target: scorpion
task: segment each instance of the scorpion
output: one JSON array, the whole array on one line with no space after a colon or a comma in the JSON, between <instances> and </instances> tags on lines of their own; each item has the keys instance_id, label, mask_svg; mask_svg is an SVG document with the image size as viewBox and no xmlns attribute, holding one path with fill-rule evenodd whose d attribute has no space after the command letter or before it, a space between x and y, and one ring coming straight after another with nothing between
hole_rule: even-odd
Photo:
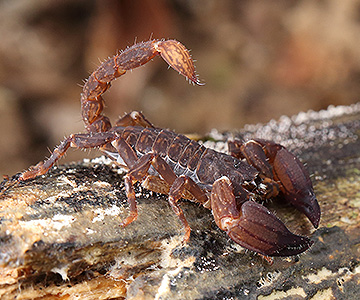
<instances>
[{"instance_id":1,"label":"scorpion","mask_svg":"<svg viewBox=\"0 0 360 300\"><path fill-rule=\"evenodd\" d=\"M72 134L61 142L54 150L49 158L21 173L17 178L18 182L29 180L46 173L69 148L97 148L118 165L127 169L124 181L126 195L129 206L129 215L119 224L124 227L136 220L138 215L134 184L139 181L142 186L152 191L167 194L170 206L181 222L185 230L183 242L189 241L191 229L179 204L181 198L196 202L211 210L216 224L222 230L236 243L265 257L297 255L309 249L313 243L308 237L293 234L276 215L260 203L275 197L279 197L292 204L296 209L305 214L316 229L319 225L320 217L320 210L309 175L300 160L281 145L267 140L255 139L247 141L234 140L228 142L230 155L216 151L173 131L155 127L137 110L122 116L113 127L109 119L103 114L104 102L102 95L110 87L111 82L128 71L141 66L160 55L168 65L195 85L202 85L195 70L194 63L188 50L178 41L161 39L136 43L103 62L89 77L83 87L81 98L81 110L87 133Z\"/></svg>"}]
</instances>

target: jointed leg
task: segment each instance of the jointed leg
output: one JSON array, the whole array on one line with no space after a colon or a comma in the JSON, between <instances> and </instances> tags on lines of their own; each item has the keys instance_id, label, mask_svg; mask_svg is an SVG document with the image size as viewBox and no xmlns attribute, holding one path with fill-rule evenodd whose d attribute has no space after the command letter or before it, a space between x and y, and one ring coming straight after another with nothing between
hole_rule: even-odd
<instances>
[{"instance_id":1,"label":"jointed leg","mask_svg":"<svg viewBox=\"0 0 360 300\"><path fill-rule=\"evenodd\" d=\"M235 157L241 159L245 158L249 164L253 166L267 178L273 178L273 173L272 168L264 151L261 144L256 141L252 140L245 142L237 140L229 141L228 143L230 154Z\"/></svg>"},{"instance_id":2,"label":"jointed leg","mask_svg":"<svg viewBox=\"0 0 360 300\"><path fill-rule=\"evenodd\" d=\"M258 170L262 179L262 184L258 187L257 193L262 196L263 199L268 199L272 197L276 197L279 193L279 187L278 183L274 180L273 169L267 157L261 144L254 140L252 140L245 142L236 140L228 142L229 150L231 155L239 159L246 159L247 162Z\"/></svg>"},{"instance_id":3,"label":"jointed leg","mask_svg":"<svg viewBox=\"0 0 360 300\"><path fill-rule=\"evenodd\" d=\"M204 203L208 200L205 194L200 188L192 179L187 176L182 175L176 178L172 185L170 189L169 196L169 202L173 210L177 215L182 223L185 229L185 235L183 241L185 242L189 241L191 229L184 215L182 210L179 206L177 202L182 197L187 189L200 203Z\"/></svg>"},{"instance_id":4,"label":"jointed leg","mask_svg":"<svg viewBox=\"0 0 360 300\"><path fill-rule=\"evenodd\" d=\"M125 177L125 182L126 192L130 208L130 215L120 224L123 226L127 226L137 218L137 207L133 185L136 181L140 181L149 176L148 171L151 165L158 172L164 181L170 187L169 196L169 203L172 208L185 228L185 235L184 239L185 243L189 239L191 230L181 208L179 206L177 202L188 190L200 203L204 203L207 201L207 197L197 184L190 178L186 176L177 177L165 160L158 155L151 153L146 154L139 159L137 157L132 148L122 139L118 139L115 143L115 146L125 162L128 164L130 170Z\"/></svg>"},{"instance_id":5,"label":"jointed leg","mask_svg":"<svg viewBox=\"0 0 360 300\"><path fill-rule=\"evenodd\" d=\"M53 152L49 158L43 162L41 162L36 165L31 167L20 175L19 180L24 180L31 179L44 174L54 165L57 160L58 160L65 154L69 147L79 148L83 149L88 148L93 148L102 146L110 142L116 138L116 134L113 132L103 132L105 133L81 134L75 134L71 135L63 141L61 142L59 146L55 148Z\"/></svg>"},{"instance_id":6,"label":"jointed leg","mask_svg":"<svg viewBox=\"0 0 360 300\"><path fill-rule=\"evenodd\" d=\"M147 154L140 159L133 163L129 171L125 176L124 181L126 194L130 208L130 214L125 220L121 222L121 226L125 227L137 219L138 214L137 209L136 199L133 184L138 181L142 180L146 175L149 168L151 164L151 154Z\"/></svg>"}]
</instances>

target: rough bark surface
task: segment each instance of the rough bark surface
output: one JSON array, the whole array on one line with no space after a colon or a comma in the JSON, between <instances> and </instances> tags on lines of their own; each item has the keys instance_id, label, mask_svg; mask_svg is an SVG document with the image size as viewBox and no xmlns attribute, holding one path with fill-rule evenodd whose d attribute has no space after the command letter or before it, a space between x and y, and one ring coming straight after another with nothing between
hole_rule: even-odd
<instances>
[{"instance_id":1,"label":"rough bark surface","mask_svg":"<svg viewBox=\"0 0 360 300\"><path fill-rule=\"evenodd\" d=\"M322 210L322 216L319 230L314 230L307 219L288 205L275 200L268 204L292 231L311 236L315 243L309 251L295 258L276 258L272 266L255 254L240 247L229 239L215 224L210 211L190 201L183 201L181 205L192 229L190 241L187 245L181 245L183 229L175 214L170 209L165 196L152 193L138 186L137 191L139 219L124 229L118 225L129 213L123 185L123 172L106 159L99 159L55 167L46 175L11 187L3 182L0 198L0 299L7 299L156 299L356 299L360 292L360 141L360 104L347 107L332 107L325 111L302 113L291 118L285 117L267 124L246 126L242 131L223 134L212 132L209 140L204 144L220 149L226 149L224 141L230 137L245 138L257 137L271 139L281 143L300 157L311 174L316 194Z\"/></svg>"}]
</instances>

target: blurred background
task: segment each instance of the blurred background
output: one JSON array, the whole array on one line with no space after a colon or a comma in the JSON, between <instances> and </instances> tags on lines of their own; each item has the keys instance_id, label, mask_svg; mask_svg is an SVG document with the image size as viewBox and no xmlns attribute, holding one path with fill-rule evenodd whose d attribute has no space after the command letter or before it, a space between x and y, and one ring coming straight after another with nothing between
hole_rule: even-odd
<instances>
[{"instance_id":1,"label":"blurred background","mask_svg":"<svg viewBox=\"0 0 360 300\"><path fill-rule=\"evenodd\" d=\"M200 87L190 85L158 58L144 67L135 70L118 79L104 96L107 107L104 113L114 120L125 112L140 109L155 126L173 129L180 133L192 133L205 134L213 128L223 131L241 128L244 124L264 122L301 111L325 109L329 105L346 105L359 101L360 89L360 0L295 1L237 0L133 0L129 1L107 0L31 0L0 0L0 175L11 175L43 159L64 137L85 130L80 115L80 94L83 81L103 60L135 42L152 38L176 38L187 46L195 60L199 77L207 85ZM98 151L84 152L71 149L61 163L98 155Z\"/></svg>"}]
</instances>

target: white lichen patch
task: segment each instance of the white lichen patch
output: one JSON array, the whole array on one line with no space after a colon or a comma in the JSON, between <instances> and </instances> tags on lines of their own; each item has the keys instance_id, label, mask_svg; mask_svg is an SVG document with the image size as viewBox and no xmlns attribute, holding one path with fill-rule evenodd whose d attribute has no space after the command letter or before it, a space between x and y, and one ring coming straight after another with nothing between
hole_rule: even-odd
<instances>
[{"instance_id":1,"label":"white lichen patch","mask_svg":"<svg viewBox=\"0 0 360 300\"><path fill-rule=\"evenodd\" d=\"M93 183L94 186L100 188L111 188L111 184L107 182L101 181L97 181Z\"/></svg>"},{"instance_id":2,"label":"white lichen patch","mask_svg":"<svg viewBox=\"0 0 360 300\"><path fill-rule=\"evenodd\" d=\"M129 282L133 282L134 280L133 276L126 278L122 277L128 272L126 270L130 269L134 266L137 267L142 265L147 265L151 261L151 265L146 268L148 272L153 272L157 276L161 276L161 281L157 286L157 290L154 299L165 299L173 286L176 286L176 280L182 277L183 272L189 272L195 261L195 257L191 256L184 260L178 258L174 258L172 251L182 243L182 236L176 236L171 238L163 240L160 242L153 245L153 250L150 254L148 251L142 255L135 255L129 251L128 255L121 255L108 273L109 276L116 279L125 280ZM134 283L130 283L136 285L136 279ZM132 287L137 290L139 288ZM148 276L152 277L149 273Z\"/></svg>"},{"instance_id":3,"label":"white lichen patch","mask_svg":"<svg viewBox=\"0 0 360 300\"><path fill-rule=\"evenodd\" d=\"M360 265L359 265L352 271L351 271L347 268L341 268L338 273L339 273L343 274L337 278L337 284L339 289L343 292L344 292L344 283L353 279L354 276L359 276L360 274Z\"/></svg>"},{"instance_id":4,"label":"white lichen patch","mask_svg":"<svg viewBox=\"0 0 360 300\"><path fill-rule=\"evenodd\" d=\"M95 165L99 164L109 166L114 168L119 175L121 175L128 171L123 167L121 166L112 159L104 155L98 157L91 159L91 160L87 158L83 159L83 164L86 165Z\"/></svg>"},{"instance_id":5,"label":"white lichen patch","mask_svg":"<svg viewBox=\"0 0 360 300\"><path fill-rule=\"evenodd\" d=\"M339 268L337 272L333 272L329 270L324 267L316 273L314 274L310 274L306 276L303 276L304 279L308 281L309 284L318 284L322 282L323 281L332 280L336 280L339 289L342 290L343 288L344 283L351 280L355 275L359 276L360 274L360 266L357 266L352 272L351 270L345 267L343 268Z\"/></svg>"},{"instance_id":6,"label":"white lichen patch","mask_svg":"<svg viewBox=\"0 0 360 300\"><path fill-rule=\"evenodd\" d=\"M66 198L70 196L71 194L71 192L67 191L62 191L55 196L51 196L44 199L43 201L50 204L50 203L53 204L60 198L62 197Z\"/></svg>"},{"instance_id":7,"label":"white lichen patch","mask_svg":"<svg viewBox=\"0 0 360 300\"><path fill-rule=\"evenodd\" d=\"M121 207L114 205L110 206L112 207L104 208L98 208L94 210L95 217L92 219L92 223L104 221L105 216L117 216L121 213L123 209Z\"/></svg>"},{"instance_id":8,"label":"white lichen patch","mask_svg":"<svg viewBox=\"0 0 360 300\"><path fill-rule=\"evenodd\" d=\"M315 300L332 299L336 299L333 293L331 286L330 288L323 290L318 291L311 299L311 300Z\"/></svg>"},{"instance_id":9,"label":"white lichen patch","mask_svg":"<svg viewBox=\"0 0 360 300\"><path fill-rule=\"evenodd\" d=\"M195 261L195 257L191 256L186 259L187 260L182 260L175 258L171 255L172 251L179 245L182 243L183 236L175 236L169 239L162 240L161 244L162 252L161 258L160 265L163 268L169 268L173 269L179 267L179 266L184 267L191 267L192 265Z\"/></svg>"},{"instance_id":10,"label":"white lichen patch","mask_svg":"<svg viewBox=\"0 0 360 300\"><path fill-rule=\"evenodd\" d=\"M332 272L333 271L327 269L324 267L316 273L305 275L307 276L303 276L303 279L307 280L310 284L319 284L321 281L330 279L336 275Z\"/></svg>"},{"instance_id":11,"label":"white lichen patch","mask_svg":"<svg viewBox=\"0 0 360 300\"><path fill-rule=\"evenodd\" d=\"M174 277L176 277L184 267L180 266L175 269L167 272L163 276L159 287L157 293L154 298L155 300L163 299L163 296L169 293L170 291L171 283Z\"/></svg>"},{"instance_id":12,"label":"white lichen patch","mask_svg":"<svg viewBox=\"0 0 360 300\"><path fill-rule=\"evenodd\" d=\"M297 124L301 124L306 122L310 119L313 120L317 120L330 119L338 117L355 113L360 111L360 103L357 103L352 105L346 106L337 106L331 105L325 110L316 111L310 110L307 112L302 112L292 118L295 123Z\"/></svg>"},{"instance_id":13,"label":"white lichen patch","mask_svg":"<svg viewBox=\"0 0 360 300\"><path fill-rule=\"evenodd\" d=\"M292 288L286 291L276 291L276 290L269 295L265 296L262 295L258 296L257 300L277 300L286 298L289 299L293 299L290 297L301 297L305 299L306 295L307 296L303 288L297 287L296 288Z\"/></svg>"},{"instance_id":14,"label":"white lichen patch","mask_svg":"<svg viewBox=\"0 0 360 300\"><path fill-rule=\"evenodd\" d=\"M276 142L281 142L281 144L290 149L299 148L305 148L314 147L314 145L320 146L327 143L330 144L339 138L342 142L340 146L356 139L359 137L344 124L335 124L333 120L337 117L354 114L360 111L360 103L349 106L329 106L328 109L317 112L312 111L302 112L292 117L282 116L278 121L272 120L266 124L245 125L245 133L241 136L245 139L250 139L254 137L266 139L270 139ZM354 121L356 126L359 126L359 121ZM289 140L284 139L288 136Z\"/></svg>"},{"instance_id":15,"label":"white lichen patch","mask_svg":"<svg viewBox=\"0 0 360 300\"><path fill-rule=\"evenodd\" d=\"M97 164L111 165L115 162L114 161L107 157L103 155L102 156L94 158L94 159L89 160L87 161L95 164ZM85 163L85 158L84 161Z\"/></svg>"},{"instance_id":16,"label":"white lichen patch","mask_svg":"<svg viewBox=\"0 0 360 300\"><path fill-rule=\"evenodd\" d=\"M346 224L351 225L356 224L357 222L357 220L355 219L351 219L347 216L344 216L340 218L340 221Z\"/></svg>"},{"instance_id":17,"label":"white lichen patch","mask_svg":"<svg viewBox=\"0 0 360 300\"><path fill-rule=\"evenodd\" d=\"M177 258L173 258L171 254L174 248L176 248L182 241L182 237L176 235L175 237L162 241L161 246L162 250L161 255L160 266L166 270L163 276L156 295L155 294L155 299L162 299L163 296L170 292L171 285L175 285L176 277L184 268L189 268L193 265L195 261L195 257L191 256L184 260L181 260Z\"/></svg>"},{"instance_id":18,"label":"white lichen patch","mask_svg":"<svg viewBox=\"0 0 360 300\"><path fill-rule=\"evenodd\" d=\"M95 234L96 232L96 231L90 228L85 228L87 236L88 235Z\"/></svg>"},{"instance_id":19,"label":"white lichen patch","mask_svg":"<svg viewBox=\"0 0 360 300\"><path fill-rule=\"evenodd\" d=\"M51 271L51 272L56 273L60 275L64 281L69 281L69 277L68 277L67 273L69 269L69 265L62 265L64 266L56 267L52 268Z\"/></svg>"},{"instance_id":20,"label":"white lichen patch","mask_svg":"<svg viewBox=\"0 0 360 300\"><path fill-rule=\"evenodd\" d=\"M86 160L84 158L84 163L99 164L108 165L106 166L116 167L118 174L122 174L127 171L126 170L126 169L120 166L112 159L104 155L102 155L102 156L94 158L90 160Z\"/></svg>"},{"instance_id":21,"label":"white lichen patch","mask_svg":"<svg viewBox=\"0 0 360 300\"><path fill-rule=\"evenodd\" d=\"M60 186L64 184L70 185L71 187L76 188L77 186L76 182L74 180L70 180L67 176L60 176L57 185Z\"/></svg>"},{"instance_id":22,"label":"white lichen patch","mask_svg":"<svg viewBox=\"0 0 360 300\"><path fill-rule=\"evenodd\" d=\"M263 275L257 283L259 289L265 287L267 287L271 285L280 277L281 273L281 272L276 270L272 272L268 272L264 277Z\"/></svg>"},{"instance_id":23,"label":"white lichen patch","mask_svg":"<svg viewBox=\"0 0 360 300\"><path fill-rule=\"evenodd\" d=\"M228 153L228 145L227 141L222 141L224 140L224 136L215 129L212 129L209 134L209 138L213 139L215 141L209 140L208 140L202 143L200 142L202 144L206 147L220 152L227 153Z\"/></svg>"},{"instance_id":24,"label":"white lichen patch","mask_svg":"<svg viewBox=\"0 0 360 300\"><path fill-rule=\"evenodd\" d=\"M57 214L51 219L52 221L52 228L56 230L60 230L65 226L69 226L74 222L76 218L75 217L71 215L67 215Z\"/></svg>"},{"instance_id":25,"label":"white lichen patch","mask_svg":"<svg viewBox=\"0 0 360 300\"><path fill-rule=\"evenodd\" d=\"M19 227L23 230L28 232L37 233L41 233L45 236L48 236L50 232L59 231L60 231L65 227L71 226L71 224L77 219L73 216L64 215L60 214L57 214L51 218L39 219L23 221L19 221Z\"/></svg>"},{"instance_id":26,"label":"white lichen patch","mask_svg":"<svg viewBox=\"0 0 360 300\"><path fill-rule=\"evenodd\" d=\"M230 243L232 244L226 247L226 252L229 252L242 253L247 251L247 249L234 242L232 243Z\"/></svg>"}]
</instances>

